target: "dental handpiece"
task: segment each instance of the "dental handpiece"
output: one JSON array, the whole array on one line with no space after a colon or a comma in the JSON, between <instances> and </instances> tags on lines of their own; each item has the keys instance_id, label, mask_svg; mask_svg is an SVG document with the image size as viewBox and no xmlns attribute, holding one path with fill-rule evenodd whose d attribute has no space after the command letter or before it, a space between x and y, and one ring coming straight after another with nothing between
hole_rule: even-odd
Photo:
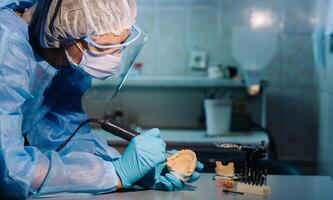
<instances>
[{"instance_id":1,"label":"dental handpiece","mask_svg":"<svg viewBox=\"0 0 333 200\"><path fill-rule=\"evenodd\" d=\"M129 128L125 128L118 124L112 121L108 120L102 120L101 123L101 128L106 131L123 139L127 141L129 141L136 136L140 134L134 130Z\"/></svg>"},{"instance_id":2,"label":"dental handpiece","mask_svg":"<svg viewBox=\"0 0 333 200\"><path fill-rule=\"evenodd\" d=\"M82 128L85 124L90 122L100 124L101 128L106 131L121 138L127 140L125 141L129 141L134 137L141 134L131 129L122 127L118 124L112 121L108 120L101 120L93 118L90 119L88 119L81 123L75 131L54 151L60 152L72 138L73 138L80 128Z\"/></svg>"}]
</instances>

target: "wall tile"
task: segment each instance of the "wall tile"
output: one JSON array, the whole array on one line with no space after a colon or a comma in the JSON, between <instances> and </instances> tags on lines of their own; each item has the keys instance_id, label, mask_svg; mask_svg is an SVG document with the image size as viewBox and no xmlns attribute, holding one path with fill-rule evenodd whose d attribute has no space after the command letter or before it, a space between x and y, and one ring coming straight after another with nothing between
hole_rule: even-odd
<instances>
[{"instance_id":1,"label":"wall tile","mask_svg":"<svg viewBox=\"0 0 333 200\"><path fill-rule=\"evenodd\" d=\"M317 69L318 79L318 85L319 89L323 91L327 91L329 90L328 83L328 71L327 67L328 69L327 65L325 68L321 68Z\"/></svg>"},{"instance_id":2,"label":"wall tile","mask_svg":"<svg viewBox=\"0 0 333 200\"><path fill-rule=\"evenodd\" d=\"M215 6L217 5L219 1L222 1L220 0L190 0L190 1L192 5L193 6L200 7ZM223 1L225 0L221 0Z\"/></svg>"},{"instance_id":3,"label":"wall tile","mask_svg":"<svg viewBox=\"0 0 333 200\"><path fill-rule=\"evenodd\" d=\"M219 46L217 34L218 25L217 22L218 22L217 7L212 3L217 1L209 1L208 4L209 6L205 5L204 7L196 5L196 3L203 3L200 1L197 2L193 4L197 6L192 6L189 15L189 28L187 41L188 47L188 51L194 50L198 50L207 51L209 58L208 65L216 65L220 63L219 56L215 54L218 50ZM190 74L192 69L187 69Z\"/></svg>"},{"instance_id":4,"label":"wall tile","mask_svg":"<svg viewBox=\"0 0 333 200\"><path fill-rule=\"evenodd\" d=\"M271 62L264 68L263 75L265 79L269 81L270 85L281 85L282 79L282 71L283 67L282 62L282 52L278 50L282 49L281 41L281 37L279 37L278 40L277 50L276 54L273 58Z\"/></svg>"},{"instance_id":5,"label":"wall tile","mask_svg":"<svg viewBox=\"0 0 333 200\"><path fill-rule=\"evenodd\" d=\"M130 124L132 123L149 128L155 127L162 128L184 129L186 128L190 129L203 128L199 121L203 114L202 110L203 104L202 95L201 91L195 91L189 90L185 91L180 89L168 88L170 89L156 88L137 88L132 89L128 88L123 90L117 98L120 99L120 108L123 110L126 123ZM113 110L117 109L117 105L116 102L110 102L108 107Z\"/></svg>"},{"instance_id":6,"label":"wall tile","mask_svg":"<svg viewBox=\"0 0 333 200\"><path fill-rule=\"evenodd\" d=\"M314 24L310 21L315 17L314 15L315 1L309 0L303 1L305 0L283 0L284 6L284 27L286 32L292 34L307 34L312 33L313 28Z\"/></svg>"},{"instance_id":7,"label":"wall tile","mask_svg":"<svg viewBox=\"0 0 333 200\"><path fill-rule=\"evenodd\" d=\"M327 51L326 59L327 57L327 63L326 63L327 65L325 69L326 75L326 84L325 82L326 88L324 89L326 89L331 93L333 94L333 54L328 52L330 51L327 48L326 53Z\"/></svg>"},{"instance_id":8,"label":"wall tile","mask_svg":"<svg viewBox=\"0 0 333 200\"><path fill-rule=\"evenodd\" d=\"M269 86L267 92L267 127L270 131L275 141L277 147L277 151L278 155L285 155L284 142L285 141L284 136L281 131L282 115L281 110L282 112L282 104L280 100L281 88L282 87L276 86Z\"/></svg>"},{"instance_id":9,"label":"wall tile","mask_svg":"<svg viewBox=\"0 0 333 200\"><path fill-rule=\"evenodd\" d=\"M249 1L240 1L228 0L224 0L219 4L221 11L222 9L220 23L222 23L224 27L229 28L235 25L242 25L248 23L248 17L246 16L247 8Z\"/></svg>"},{"instance_id":10,"label":"wall tile","mask_svg":"<svg viewBox=\"0 0 333 200\"><path fill-rule=\"evenodd\" d=\"M140 10L139 15L138 13L137 21L145 28L148 33L148 40L140 53L138 59L137 57L137 62L142 62L144 65L143 70L143 74L146 75L151 75L156 74L155 69L156 71L156 50L157 46L155 45L158 40L158 33L156 24L157 22L156 14L156 10L154 9L143 9L145 10Z\"/></svg>"},{"instance_id":11,"label":"wall tile","mask_svg":"<svg viewBox=\"0 0 333 200\"><path fill-rule=\"evenodd\" d=\"M276 20L272 26L278 26L279 22L281 18L281 7L279 1L240 1L224 0L220 2L221 13L220 15L219 22L220 30L217 32L222 36L217 39L222 39L220 51L224 52L223 55L224 59L229 63L238 65L237 61L234 58L230 51L231 31L233 26L238 25L244 25L249 24L249 16L250 8L254 8L264 10L270 9L274 15ZM281 63L280 46L275 58L272 61L266 68L264 74L265 78L268 78L272 84L276 84L281 82Z\"/></svg>"},{"instance_id":12,"label":"wall tile","mask_svg":"<svg viewBox=\"0 0 333 200\"><path fill-rule=\"evenodd\" d=\"M158 67L157 75L170 76L170 75L179 76L184 76L186 69L188 57L188 52L186 48L187 18L187 14L181 11L175 10L160 10L159 27L159 37L164 39L159 39L156 44L158 46L157 51L156 64Z\"/></svg>"},{"instance_id":13,"label":"wall tile","mask_svg":"<svg viewBox=\"0 0 333 200\"><path fill-rule=\"evenodd\" d=\"M157 59L168 62L166 65L174 65L181 66L186 64L189 50L200 45L199 40L201 43L201 47L210 53L212 66L218 63L233 64L237 64L230 53L230 31L233 26L248 23L249 18L249 9L253 7L260 9L271 9L278 20L286 19L287 22L285 30L289 32L288 27L295 27L288 16L297 15L296 19L303 28L304 16L298 16L297 12L306 14L311 7L312 3L308 1L304 2L301 0L294 1L283 2L274 0L268 1L251 1L247 0L243 1L223 0L224 1L210 0L158 0L147 0L149 1L138 0L139 10L139 19L149 24L159 24L156 33L149 31L154 34L153 39L163 39L168 45L172 41L177 44L183 44L181 40L187 40L187 48L175 47L177 53L165 52ZM295 57L291 49L303 50L297 55L302 55L305 51L309 51L304 55L310 55L312 50L310 38L308 38L309 42L302 44L303 38L299 38L298 43L288 35L284 37L285 41L281 52L288 51L284 55L286 65L294 64L287 59ZM155 48L152 43L148 49L147 45L141 58L148 65L147 74L152 74L155 72L151 69L163 68L160 70L156 70L156 72L164 71L166 67L159 64L165 62L154 62L156 49L163 49L168 48L154 42ZM303 73L298 77L304 77L304 79L295 77L291 72L292 81L296 79L296 83L307 84L315 81L308 78L313 72L310 70L302 68L301 70L296 70L296 74ZM273 62L274 70L267 70L268 76L273 78L274 82L278 82L277 77L272 75L279 71L278 62ZM155 4L159 4L157 13L150 11L144 11L148 8L156 8ZM177 37L180 31L185 32L186 36L181 34ZM293 61L301 62L298 56ZM299 6L299 1L302 1L303 6ZM312 63L310 59L304 63ZM156 18L158 14L158 21L153 22ZM216 41L210 43L208 39ZM170 74L167 71L162 74ZM289 45L291 41L294 45ZM284 19L282 14L286 16ZM164 60L165 57L170 58ZM295 65L303 65L299 63ZM289 71L288 69L283 71Z\"/></svg>"},{"instance_id":14,"label":"wall tile","mask_svg":"<svg viewBox=\"0 0 333 200\"><path fill-rule=\"evenodd\" d=\"M330 150L330 158L333 162L332 152L333 148L333 122L332 124L333 120L333 95L331 94L330 93L330 97L329 101L330 105L329 110L329 133L327 133L327 140Z\"/></svg>"},{"instance_id":15,"label":"wall tile","mask_svg":"<svg viewBox=\"0 0 333 200\"><path fill-rule=\"evenodd\" d=\"M320 103L319 128L320 126L319 133L319 161L327 163L328 159L329 161L331 156L331 152L330 148L332 148L330 144L329 137L330 131L331 131L330 127L330 123L331 119L330 118L331 114L330 114L332 102L331 104L332 97L329 94L325 92L321 92L320 99Z\"/></svg>"},{"instance_id":16,"label":"wall tile","mask_svg":"<svg viewBox=\"0 0 333 200\"><path fill-rule=\"evenodd\" d=\"M268 78L271 83L268 93L268 125L277 141L278 153L284 158L299 159L297 158L315 159L318 127L318 110L320 110L321 119L326 119L320 125L322 137L320 143L326 142L321 151L328 157L329 148L333 143L331 134L326 130L333 130L329 122L333 117L327 113L327 101L333 102L332 96L327 100L328 93L333 94L333 56L329 57L329 66L322 70L316 70L314 66L311 35L313 27L311 22L314 11L315 1L311 0L182 0L138 0L139 15L138 20L149 31L150 39L137 60L144 63L143 74L154 76L184 76L205 75L204 72L196 73L188 68L188 57L191 49L201 49L207 51L210 57L209 65L215 65L221 63L225 65L237 65L237 61L233 57L230 50L230 32L235 25L249 24L249 14L251 9L270 9L276 21L274 26L279 27L283 26L279 43L279 51L264 72L264 76ZM180 126L185 123L188 128L196 120L202 110L200 100L202 93L192 93L184 96L182 91L163 93L147 91L142 92L128 91L112 102L112 106L104 104L89 104L88 112L100 117L107 107L126 107L126 113L132 116L133 120L137 118L140 122L157 126L168 126L164 123L176 113L171 112L179 109L178 115L172 123ZM327 92L318 103L316 88L320 80L321 89ZM190 109L194 114L184 118ZM333 113L333 107L330 103L328 112ZM162 116L156 114L156 111L167 114ZM326 104L318 107L319 102ZM181 102L190 102L184 106ZM304 149L304 145L310 147Z\"/></svg>"},{"instance_id":17,"label":"wall tile","mask_svg":"<svg viewBox=\"0 0 333 200\"><path fill-rule=\"evenodd\" d=\"M158 0L136 0L137 5L139 10L143 9L141 8L151 7L155 7Z\"/></svg>"},{"instance_id":18,"label":"wall tile","mask_svg":"<svg viewBox=\"0 0 333 200\"><path fill-rule=\"evenodd\" d=\"M178 7L176 8L183 7L188 7L188 6L190 2L190 0L158 0L158 5L159 3L160 7L165 7L163 8L170 7Z\"/></svg>"},{"instance_id":19,"label":"wall tile","mask_svg":"<svg viewBox=\"0 0 333 200\"><path fill-rule=\"evenodd\" d=\"M329 38L330 37L326 36L325 41L326 50L325 51L326 62L325 63L325 67L317 69L318 73L318 84L320 84L320 89L322 90L329 91L333 91L333 89L329 86L332 86L333 80L332 76L331 75L333 72L333 57L330 53L329 46Z\"/></svg>"},{"instance_id":20,"label":"wall tile","mask_svg":"<svg viewBox=\"0 0 333 200\"><path fill-rule=\"evenodd\" d=\"M321 122L319 140L319 166L320 174L333 176L333 159L332 154L333 148L332 143L333 145L333 135L332 131L333 125L332 120L333 122L333 95L326 92L322 92L321 95L322 100L321 101Z\"/></svg>"},{"instance_id":21,"label":"wall tile","mask_svg":"<svg viewBox=\"0 0 333 200\"><path fill-rule=\"evenodd\" d=\"M282 46L281 50L282 54L282 63L283 67L282 72L282 84L286 86L313 86L313 87L317 86L317 72L315 68L312 50L312 41L310 35L302 36L288 35L284 34L282 37Z\"/></svg>"},{"instance_id":22,"label":"wall tile","mask_svg":"<svg viewBox=\"0 0 333 200\"><path fill-rule=\"evenodd\" d=\"M313 159L313 161L316 157L317 136L318 124L318 105L317 90L311 89L282 89L282 121L281 134L284 134L285 145L283 148L287 149L287 155L281 155L283 156L292 157L295 159L300 158L300 159L304 158ZM304 149L304 145L308 145L307 148L309 149Z\"/></svg>"},{"instance_id":23,"label":"wall tile","mask_svg":"<svg viewBox=\"0 0 333 200\"><path fill-rule=\"evenodd\" d=\"M331 172L329 174L332 178L333 174L333 166L332 168L333 164L333 160L331 160L328 164L329 171Z\"/></svg>"},{"instance_id":24,"label":"wall tile","mask_svg":"<svg viewBox=\"0 0 333 200\"><path fill-rule=\"evenodd\" d=\"M320 174L333 176L333 159L332 155L333 147L333 132L332 134L333 126L333 76L332 78L333 70L333 56L329 52L329 41L327 36L326 38L326 64L325 68L318 69L319 82L320 86L320 117L319 140L318 144L319 150L319 170ZM317 0L316 2L318 6L324 6L316 10L317 17L322 19L318 24L325 24L325 20L327 7L326 6L329 2L326 0Z\"/></svg>"},{"instance_id":25,"label":"wall tile","mask_svg":"<svg viewBox=\"0 0 333 200\"><path fill-rule=\"evenodd\" d=\"M281 144L282 142L282 145L276 148L282 148L283 150L280 154L281 157L288 157L290 160L290 157L296 158L300 155L300 151L293 152L293 147L299 145L296 139L300 137L300 120L298 114L296 114L300 112L300 108L299 108L297 99L300 95L300 91L298 90L287 90L283 87L280 97L282 107L281 108L281 130L280 134L282 139ZM294 145L289 145L292 144Z\"/></svg>"},{"instance_id":26,"label":"wall tile","mask_svg":"<svg viewBox=\"0 0 333 200\"><path fill-rule=\"evenodd\" d=\"M203 34L216 35L217 31L217 18L218 20L217 12L217 8L215 7L192 7L190 14L190 33ZM215 36L214 38L211 39L215 39Z\"/></svg>"},{"instance_id":27,"label":"wall tile","mask_svg":"<svg viewBox=\"0 0 333 200\"><path fill-rule=\"evenodd\" d=\"M219 44L217 43L217 39L216 34L191 34L191 35L188 48L189 51L194 50L201 50L207 52L209 57L209 65L216 65L220 63L221 62L219 54L222 54L222 52L218 52Z\"/></svg>"}]
</instances>

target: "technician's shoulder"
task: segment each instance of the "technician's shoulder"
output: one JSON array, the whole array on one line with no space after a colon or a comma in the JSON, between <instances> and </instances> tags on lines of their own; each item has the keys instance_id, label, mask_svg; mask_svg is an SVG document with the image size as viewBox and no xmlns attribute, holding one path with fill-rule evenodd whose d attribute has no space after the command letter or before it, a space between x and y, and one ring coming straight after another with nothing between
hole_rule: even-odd
<instances>
[{"instance_id":1,"label":"technician's shoulder","mask_svg":"<svg viewBox=\"0 0 333 200\"><path fill-rule=\"evenodd\" d=\"M0 9L0 77L1 82L7 81L16 86L28 90L29 80L29 74L36 64L35 58L31 46L29 42L28 33L28 25L13 12L7 9Z\"/></svg>"},{"instance_id":2,"label":"technician's shoulder","mask_svg":"<svg viewBox=\"0 0 333 200\"><path fill-rule=\"evenodd\" d=\"M1 9L0 10L0 22L1 30L4 31L9 31L11 35L22 38L23 39L28 40L28 24L20 17L13 11L9 9L3 8Z\"/></svg>"}]
</instances>

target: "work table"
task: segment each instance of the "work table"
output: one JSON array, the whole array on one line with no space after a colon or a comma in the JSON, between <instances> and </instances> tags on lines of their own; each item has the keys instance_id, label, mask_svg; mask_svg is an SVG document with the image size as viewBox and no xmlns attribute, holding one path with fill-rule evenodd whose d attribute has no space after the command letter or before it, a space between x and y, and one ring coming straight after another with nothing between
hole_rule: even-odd
<instances>
[{"instance_id":1,"label":"work table","mask_svg":"<svg viewBox=\"0 0 333 200\"><path fill-rule=\"evenodd\" d=\"M271 188L272 193L268 196L263 196L251 194L246 194L242 195L238 194L227 194L222 192L223 187L216 187L213 178L212 180L213 174L201 174L201 178L196 182L188 186L182 191L171 192L148 190L132 190L125 192L117 192L101 195L91 196L50 198L50 200L67 199L90 200L128 199L143 200L162 200L160 199L177 200L185 199L192 200L214 200L212 199L221 200L225 199L242 200L290 200L288 199L296 200L312 200L316 199L325 200L329 200L333 199L333 182L331 178L326 176L292 176L270 175L268 176L267 183Z\"/></svg>"}]
</instances>

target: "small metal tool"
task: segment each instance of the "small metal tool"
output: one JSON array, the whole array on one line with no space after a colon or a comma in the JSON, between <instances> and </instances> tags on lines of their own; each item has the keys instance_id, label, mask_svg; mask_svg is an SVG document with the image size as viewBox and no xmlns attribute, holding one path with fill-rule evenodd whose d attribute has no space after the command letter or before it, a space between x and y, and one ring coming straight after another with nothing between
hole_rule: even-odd
<instances>
[{"instance_id":1,"label":"small metal tool","mask_svg":"<svg viewBox=\"0 0 333 200\"><path fill-rule=\"evenodd\" d=\"M265 169L264 180L264 184L266 187L267 183L267 169Z\"/></svg>"},{"instance_id":2,"label":"small metal tool","mask_svg":"<svg viewBox=\"0 0 333 200\"><path fill-rule=\"evenodd\" d=\"M244 174L243 169L241 169L240 176L240 181L243 182L244 180Z\"/></svg>"},{"instance_id":3,"label":"small metal tool","mask_svg":"<svg viewBox=\"0 0 333 200\"><path fill-rule=\"evenodd\" d=\"M224 189L225 190L221 190L225 193L229 193L236 194L244 195L244 193L242 192L233 191Z\"/></svg>"},{"instance_id":4,"label":"small metal tool","mask_svg":"<svg viewBox=\"0 0 333 200\"><path fill-rule=\"evenodd\" d=\"M263 179L264 181L263 177L263 173L261 169L260 172L260 186L264 185L263 184Z\"/></svg>"},{"instance_id":5,"label":"small metal tool","mask_svg":"<svg viewBox=\"0 0 333 200\"><path fill-rule=\"evenodd\" d=\"M101 120L93 118L89 119L88 119L82 122L74 132L54 151L60 152L71 139L75 136L79 129L83 127L86 124L90 122L99 124L101 127L103 129L108 132L117 136L128 141L129 141L134 137L140 134L140 133L128 128L125 128L114 122L109 120Z\"/></svg>"},{"instance_id":6,"label":"small metal tool","mask_svg":"<svg viewBox=\"0 0 333 200\"><path fill-rule=\"evenodd\" d=\"M129 141L136 136L140 134L139 133L131 129L127 128L125 128L114 122L109 120L103 120L101 124L101 128L106 131L110 133L126 140Z\"/></svg>"}]
</instances>

